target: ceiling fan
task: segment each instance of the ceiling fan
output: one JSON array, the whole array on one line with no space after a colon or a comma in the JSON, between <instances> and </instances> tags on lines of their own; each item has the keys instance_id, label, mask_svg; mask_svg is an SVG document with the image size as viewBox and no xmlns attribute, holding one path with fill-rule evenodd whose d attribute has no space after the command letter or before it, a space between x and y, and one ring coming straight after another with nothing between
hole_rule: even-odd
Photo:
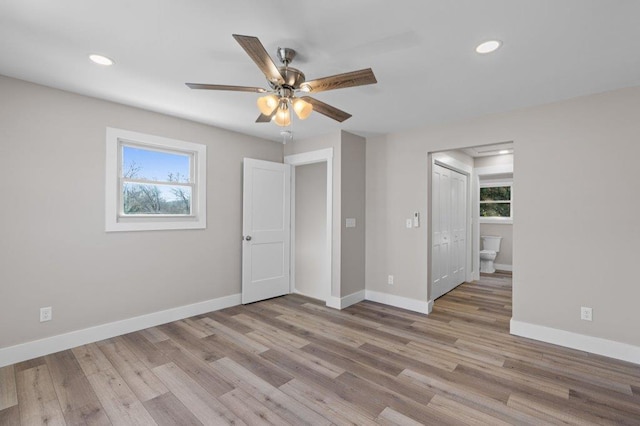
<instances>
[{"instance_id":1,"label":"ceiling fan","mask_svg":"<svg viewBox=\"0 0 640 426\"><path fill-rule=\"evenodd\" d=\"M263 93L270 93L256 100L261 113L255 122L260 123L273 121L280 126L288 126L291 122L291 109L301 119L306 119L314 110L341 123L352 115L307 95L299 97L296 93L318 93L324 91L371 84L378 83L371 68L326 77L309 81L305 81L305 75L299 70L289 66L296 54L295 50L288 48L278 48L277 56L283 66L277 67L257 37L233 34L234 38L241 46L264 74L267 79L270 89L255 87L189 83L185 84L192 89L217 90Z\"/></svg>"}]
</instances>

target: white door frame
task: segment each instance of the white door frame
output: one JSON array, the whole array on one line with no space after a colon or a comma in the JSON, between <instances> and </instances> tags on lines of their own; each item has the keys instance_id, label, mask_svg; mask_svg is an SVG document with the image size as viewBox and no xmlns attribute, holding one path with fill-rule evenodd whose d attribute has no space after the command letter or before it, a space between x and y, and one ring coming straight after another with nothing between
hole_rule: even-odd
<instances>
[{"instance_id":1,"label":"white door frame","mask_svg":"<svg viewBox=\"0 0 640 426\"><path fill-rule=\"evenodd\" d=\"M472 242L475 234L479 231L473 227L472 197L471 184L474 170L472 166L466 164L442 152L429 153L428 172L428 255L428 277L427 281L428 297L428 312L430 313L432 309L434 301L431 294L432 280L432 248L433 240L432 231L433 227L432 222L432 181L433 165L439 165L467 176L467 228L466 243L467 247L466 252L466 281L473 280L474 269L473 254L473 246Z\"/></svg>"},{"instance_id":2,"label":"white door frame","mask_svg":"<svg viewBox=\"0 0 640 426\"><path fill-rule=\"evenodd\" d=\"M324 302L329 306L334 292L332 278L332 271L333 267L332 256L333 204L333 148L327 148L325 149L290 155L284 157L284 163L292 166L290 192L291 190L291 218L290 225L291 229L290 236L291 240L290 247L290 291L295 293L295 225L296 221L295 216L295 171L297 166L325 162L327 163L326 214L326 228L327 266L329 270L325 276L329 277L328 288L327 294L329 298Z\"/></svg>"}]
</instances>

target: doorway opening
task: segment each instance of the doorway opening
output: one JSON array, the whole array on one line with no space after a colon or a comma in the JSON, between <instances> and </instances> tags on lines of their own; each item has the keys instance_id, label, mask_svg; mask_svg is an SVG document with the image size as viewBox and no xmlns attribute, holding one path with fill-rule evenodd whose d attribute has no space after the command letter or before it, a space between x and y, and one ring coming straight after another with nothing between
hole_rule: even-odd
<instances>
[{"instance_id":1,"label":"doorway opening","mask_svg":"<svg viewBox=\"0 0 640 426\"><path fill-rule=\"evenodd\" d=\"M291 292L301 294L328 303L332 296L332 220L333 208L332 204L333 148L285 156L285 163L291 165L291 270Z\"/></svg>"},{"instance_id":2,"label":"doorway opening","mask_svg":"<svg viewBox=\"0 0 640 426\"><path fill-rule=\"evenodd\" d=\"M470 282L479 280L481 270L488 271L494 266L497 272L513 273L513 175L514 142L505 142L497 144L476 146L461 149L429 153L428 193L429 207L428 261L429 269L428 294L430 309L436 299L465 281ZM484 238L485 243L500 241L499 247L491 246L492 251L483 252L483 264L481 269L480 253L483 248L481 237L500 237L496 238Z\"/></svg>"}]
</instances>

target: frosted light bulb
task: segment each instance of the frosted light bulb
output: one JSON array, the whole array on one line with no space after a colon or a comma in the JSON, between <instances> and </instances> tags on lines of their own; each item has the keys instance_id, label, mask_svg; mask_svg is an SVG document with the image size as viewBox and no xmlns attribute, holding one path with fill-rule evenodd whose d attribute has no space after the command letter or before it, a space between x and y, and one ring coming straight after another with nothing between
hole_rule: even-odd
<instances>
[{"instance_id":1,"label":"frosted light bulb","mask_svg":"<svg viewBox=\"0 0 640 426\"><path fill-rule=\"evenodd\" d=\"M295 112L299 119L303 120L309 117L309 116L313 110L313 105L299 98L293 99L293 108Z\"/></svg>"},{"instance_id":2,"label":"frosted light bulb","mask_svg":"<svg viewBox=\"0 0 640 426\"><path fill-rule=\"evenodd\" d=\"M286 106L280 106L273 119L275 123L279 126L284 127L289 126L291 123L290 111L289 110Z\"/></svg>"},{"instance_id":3,"label":"frosted light bulb","mask_svg":"<svg viewBox=\"0 0 640 426\"><path fill-rule=\"evenodd\" d=\"M258 98L257 105L261 113L265 115L270 116L277 107L278 105L278 99L274 94L269 95Z\"/></svg>"}]
</instances>

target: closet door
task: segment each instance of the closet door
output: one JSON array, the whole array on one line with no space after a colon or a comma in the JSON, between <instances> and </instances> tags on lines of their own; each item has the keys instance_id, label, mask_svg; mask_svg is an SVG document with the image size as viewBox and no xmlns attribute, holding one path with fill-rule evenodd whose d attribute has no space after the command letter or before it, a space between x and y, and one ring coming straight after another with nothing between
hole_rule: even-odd
<instances>
[{"instance_id":1,"label":"closet door","mask_svg":"<svg viewBox=\"0 0 640 426\"><path fill-rule=\"evenodd\" d=\"M450 278L451 241L450 237L451 203L451 171L434 163L432 170L432 294L431 299L433 300L447 292L449 287Z\"/></svg>"},{"instance_id":2,"label":"closet door","mask_svg":"<svg viewBox=\"0 0 640 426\"><path fill-rule=\"evenodd\" d=\"M452 199L451 214L452 255L451 260L451 281L449 287L449 291L464 282L466 277L466 243L467 229L466 225L467 207L467 176L451 170L451 195Z\"/></svg>"},{"instance_id":3,"label":"closet door","mask_svg":"<svg viewBox=\"0 0 640 426\"><path fill-rule=\"evenodd\" d=\"M448 292L464 281L466 273L467 193L467 176L436 164L434 164L432 170L432 264L431 270L432 282L430 299L433 300Z\"/></svg>"}]
</instances>

